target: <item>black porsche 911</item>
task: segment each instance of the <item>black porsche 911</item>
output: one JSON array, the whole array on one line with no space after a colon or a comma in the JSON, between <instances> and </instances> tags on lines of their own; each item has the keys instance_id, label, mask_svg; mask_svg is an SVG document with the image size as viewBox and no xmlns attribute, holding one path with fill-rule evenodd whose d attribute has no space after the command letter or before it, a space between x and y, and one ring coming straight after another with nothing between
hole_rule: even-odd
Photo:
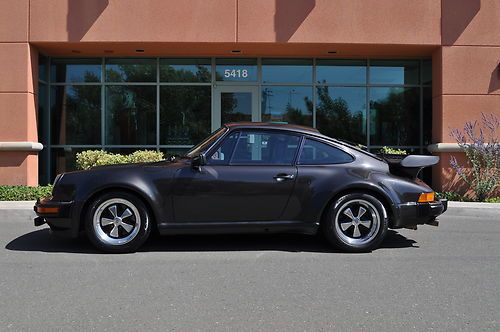
<instances>
[{"instance_id":1,"label":"black porsche 911","mask_svg":"<svg viewBox=\"0 0 500 332\"><path fill-rule=\"evenodd\" d=\"M439 157L410 155L399 161L388 161L345 142L322 135L316 129L284 124L262 123L237 123L225 125L189 151L186 156L153 163L129 164L96 167L90 170L71 172L58 175L55 180L52 196L38 201L35 206L37 227L47 222L53 234L74 238L84 232L97 248L106 252L131 252L137 250L146 240L154 227L160 234L289 232L308 234L322 232L331 243L343 250L353 252L369 251L378 247L390 228L415 228L420 224L437 225L436 217L447 210L447 201L436 199L433 190L417 177L419 171L438 162Z\"/></svg>"}]
</instances>

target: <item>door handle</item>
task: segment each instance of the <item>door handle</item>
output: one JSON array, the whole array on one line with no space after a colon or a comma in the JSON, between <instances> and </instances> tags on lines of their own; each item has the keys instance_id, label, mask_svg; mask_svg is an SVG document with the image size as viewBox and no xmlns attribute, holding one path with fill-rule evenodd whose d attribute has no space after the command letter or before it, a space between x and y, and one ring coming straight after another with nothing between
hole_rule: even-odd
<instances>
[{"instance_id":1,"label":"door handle","mask_svg":"<svg viewBox=\"0 0 500 332\"><path fill-rule=\"evenodd\" d=\"M294 174L287 174L282 173L278 174L273 177L276 181L281 182L287 180L293 180L295 176Z\"/></svg>"}]
</instances>

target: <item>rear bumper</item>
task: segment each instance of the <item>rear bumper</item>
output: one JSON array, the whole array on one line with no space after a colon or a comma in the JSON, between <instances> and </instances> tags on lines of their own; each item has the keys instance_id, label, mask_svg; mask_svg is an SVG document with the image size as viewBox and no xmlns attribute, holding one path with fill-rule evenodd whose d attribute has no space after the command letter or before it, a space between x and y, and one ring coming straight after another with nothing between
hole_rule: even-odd
<instances>
[{"instance_id":1,"label":"rear bumper","mask_svg":"<svg viewBox=\"0 0 500 332\"><path fill-rule=\"evenodd\" d=\"M73 221L71 217L72 213L73 202L63 202L55 201L51 197L40 199L35 203L34 210L37 216L34 220L34 226L40 226L44 224L48 224L51 230L55 235L63 237L74 238L78 236L79 229L78 228L78 223Z\"/></svg>"},{"instance_id":2,"label":"rear bumper","mask_svg":"<svg viewBox=\"0 0 500 332\"><path fill-rule=\"evenodd\" d=\"M436 217L440 215L446 211L448 206L447 200L443 199L438 201L429 203L411 203L399 204L398 209L399 215L395 219L393 223L393 228L412 227L421 224L434 224Z\"/></svg>"}]
</instances>

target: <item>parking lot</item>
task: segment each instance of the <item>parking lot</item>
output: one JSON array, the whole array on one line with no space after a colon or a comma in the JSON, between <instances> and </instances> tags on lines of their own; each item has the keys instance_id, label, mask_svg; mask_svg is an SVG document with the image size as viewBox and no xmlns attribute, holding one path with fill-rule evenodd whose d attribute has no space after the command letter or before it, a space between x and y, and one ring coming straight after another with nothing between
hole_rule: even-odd
<instances>
[{"instance_id":1,"label":"parking lot","mask_svg":"<svg viewBox=\"0 0 500 332\"><path fill-rule=\"evenodd\" d=\"M413 330L478 330L500 330L500 217L493 211L475 210L469 213L451 208L441 219L440 227L424 226L417 231L407 230L391 231L381 249L365 254L345 254L333 250L318 238L294 235L210 236L177 236L152 239L139 253L122 255L98 254L85 240L71 241L51 238L47 228L34 228L27 214L14 213L0 221L0 330L169 330L184 331L207 330L211 331L332 330L402 331Z\"/></svg>"}]
</instances>

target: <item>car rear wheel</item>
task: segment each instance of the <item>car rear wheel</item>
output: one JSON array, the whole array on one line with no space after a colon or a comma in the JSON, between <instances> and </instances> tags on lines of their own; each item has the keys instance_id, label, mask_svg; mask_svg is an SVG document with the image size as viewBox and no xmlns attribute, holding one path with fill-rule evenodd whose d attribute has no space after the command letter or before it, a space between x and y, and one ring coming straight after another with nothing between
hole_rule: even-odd
<instances>
[{"instance_id":1,"label":"car rear wheel","mask_svg":"<svg viewBox=\"0 0 500 332\"><path fill-rule=\"evenodd\" d=\"M359 193L352 193L343 196L332 205L326 217L324 231L329 242L343 250L351 252L363 252L370 251L378 247L385 237L388 229L388 220L385 216L384 206L378 199L371 195Z\"/></svg>"},{"instance_id":2,"label":"car rear wheel","mask_svg":"<svg viewBox=\"0 0 500 332\"><path fill-rule=\"evenodd\" d=\"M134 252L146 241L151 232L151 223L149 214L147 208L141 200L132 194L125 192L110 192L99 197L92 203L89 211L86 216L85 225L87 235L94 246L100 250L111 253L117 253Z\"/></svg>"}]
</instances>

